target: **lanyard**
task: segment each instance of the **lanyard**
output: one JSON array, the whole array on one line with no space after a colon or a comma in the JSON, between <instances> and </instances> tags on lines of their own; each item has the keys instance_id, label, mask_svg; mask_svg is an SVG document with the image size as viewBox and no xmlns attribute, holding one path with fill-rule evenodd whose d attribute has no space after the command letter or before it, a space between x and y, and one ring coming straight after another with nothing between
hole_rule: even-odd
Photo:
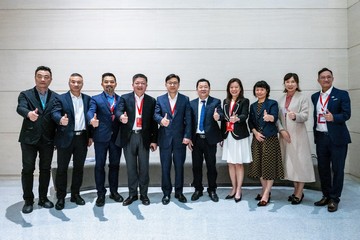
<instances>
[{"instance_id":1,"label":"lanyard","mask_svg":"<svg viewBox=\"0 0 360 240\"><path fill-rule=\"evenodd\" d=\"M327 105L330 98L330 93L325 101L325 103L322 102L322 97L320 94L320 99L321 109L323 112L326 105Z\"/></svg>"},{"instance_id":2,"label":"lanyard","mask_svg":"<svg viewBox=\"0 0 360 240\"><path fill-rule=\"evenodd\" d=\"M136 105L138 112L139 116L143 115L142 114L143 105L144 101L144 97L142 100L140 104L140 108L137 103L137 99L135 97Z\"/></svg>"},{"instance_id":3,"label":"lanyard","mask_svg":"<svg viewBox=\"0 0 360 240\"><path fill-rule=\"evenodd\" d=\"M176 108L176 104L175 102L174 107L171 107L171 104L170 106L172 115L174 115L174 113Z\"/></svg>"}]
</instances>

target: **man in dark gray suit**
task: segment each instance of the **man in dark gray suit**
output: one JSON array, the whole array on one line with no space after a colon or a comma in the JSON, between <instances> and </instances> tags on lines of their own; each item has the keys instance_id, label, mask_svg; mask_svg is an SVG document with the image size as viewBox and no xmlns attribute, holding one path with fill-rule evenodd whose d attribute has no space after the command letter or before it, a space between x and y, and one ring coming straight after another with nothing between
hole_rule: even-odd
<instances>
[{"instance_id":1,"label":"man in dark gray suit","mask_svg":"<svg viewBox=\"0 0 360 240\"><path fill-rule=\"evenodd\" d=\"M148 193L149 177L149 150L155 151L157 148L157 137L158 125L153 118L156 101L155 99L145 93L147 86L147 77L142 74L137 74L133 76L132 82L133 92L122 95L116 114L116 116L122 124L116 143L117 144L124 149L124 154L126 162L128 180L129 194L128 198L124 200L123 204L125 207L138 199L138 186L140 191L140 199L144 205L149 205L150 201L147 194Z\"/></svg>"},{"instance_id":2,"label":"man in dark gray suit","mask_svg":"<svg viewBox=\"0 0 360 240\"><path fill-rule=\"evenodd\" d=\"M205 79L199 79L196 84L196 89L199 97L190 102L192 117L192 141L188 146L192 153L193 186L196 189L191 198L192 201L196 201L203 195L202 174L203 161L205 160L207 168L207 173L208 187L207 191L211 200L217 203L219 199L216 193L217 184L216 183L217 176L216 161L217 143L222 141L221 131L218 122L223 119L223 112L221 108L221 102L219 99L209 96L210 90L210 82Z\"/></svg>"},{"instance_id":3,"label":"man in dark gray suit","mask_svg":"<svg viewBox=\"0 0 360 240\"><path fill-rule=\"evenodd\" d=\"M22 155L22 171L21 176L23 192L23 197L25 203L22 209L22 213L29 213L33 211L34 196L33 191L33 175L35 168L37 155L39 154L39 198L38 205L47 208L51 208L55 205L47 198L47 194L50 178L50 173L54 147L54 139L56 124L51 118L51 111L53 107L54 100L58 94L52 91L48 88L52 80L52 73L50 67L40 66L35 70L35 87L31 89L21 92L18 99L17 113L23 117L23 121L19 139L21 145Z\"/></svg>"},{"instance_id":4,"label":"man in dark gray suit","mask_svg":"<svg viewBox=\"0 0 360 240\"><path fill-rule=\"evenodd\" d=\"M84 205L85 201L80 197L80 188L82 184L84 164L86 158L88 147L92 144L91 131L91 126L87 126L86 121L86 114L89 108L91 97L80 92L83 86L83 77L77 73L72 73L69 79L69 86L70 90L66 93L62 94L56 99L52 113L53 120L58 124L55 139L55 145L57 149L57 167L55 183L56 189L56 193L58 200L55 205L56 210L62 210L65 205L65 201L67 185L67 174L69 163L72 156L73 167L71 189L71 196L70 201L74 202L78 205Z\"/></svg>"}]
</instances>

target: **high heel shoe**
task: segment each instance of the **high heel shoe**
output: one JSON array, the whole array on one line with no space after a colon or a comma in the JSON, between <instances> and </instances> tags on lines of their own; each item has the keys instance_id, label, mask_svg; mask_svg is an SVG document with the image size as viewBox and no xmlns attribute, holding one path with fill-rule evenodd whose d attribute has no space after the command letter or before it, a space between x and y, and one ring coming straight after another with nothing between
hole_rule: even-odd
<instances>
[{"instance_id":1,"label":"high heel shoe","mask_svg":"<svg viewBox=\"0 0 360 240\"><path fill-rule=\"evenodd\" d=\"M271 197L271 193L269 193L269 196L267 201L261 200L261 198L257 205L258 206L260 207L265 206L270 202Z\"/></svg>"},{"instance_id":2,"label":"high heel shoe","mask_svg":"<svg viewBox=\"0 0 360 240\"><path fill-rule=\"evenodd\" d=\"M294 196L291 202L292 205L297 205L301 203L304 197L304 195L303 193L300 199L298 197Z\"/></svg>"},{"instance_id":3,"label":"high heel shoe","mask_svg":"<svg viewBox=\"0 0 360 240\"><path fill-rule=\"evenodd\" d=\"M257 194L257 197L256 195L255 200L260 201L262 198L263 197L259 194ZM270 201L271 197L271 191L269 194L269 197L268 201Z\"/></svg>"},{"instance_id":4,"label":"high heel shoe","mask_svg":"<svg viewBox=\"0 0 360 240\"><path fill-rule=\"evenodd\" d=\"M240 198L236 198L236 196L234 199L236 203L240 202L242 198L242 195L240 195Z\"/></svg>"},{"instance_id":5,"label":"high heel shoe","mask_svg":"<svg viewBox=\"0 0 360 240\"><path fill-rule=\"evenodd\" d=\"M228 195L224 198L228 200L229 199L231 199L235 197L235 193L232 195Z\"/></svg>"},{"instance_id":6,"label":"high heel shoe","mask_svg":"<svg viewBox=\"0 0 360 240\"><path fill-rule=\"evenodd\" d=\"M288 196L288 201L291 202L295 196L295 194L291 194L293 195Z\"/></svg>"}]
</instances>

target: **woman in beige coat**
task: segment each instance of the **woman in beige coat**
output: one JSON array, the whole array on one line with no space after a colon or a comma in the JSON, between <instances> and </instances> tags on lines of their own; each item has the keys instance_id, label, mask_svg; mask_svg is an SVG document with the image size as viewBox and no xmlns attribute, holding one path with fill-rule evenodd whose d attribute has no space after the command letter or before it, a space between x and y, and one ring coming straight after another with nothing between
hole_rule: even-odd
<instances>
[{"instance_id":1,"label":"woman in beige coat","mask_svg":"<svg viewBox=\"0 0 360 240\"><path fill-rule=\"evenodd\" d=\"M314 182L315 178L313 164L311 154L309 141L305 123L308 119L309 111L309 102L306 96L303 95L299 87L299 79L297 73L289 73L284 76L285 95L279 99L279 119L277 123L280 134L280 141L284 164L285 178L294 182L294 193L287 199L293 204L300 204L304 197L303 190L305 182Z\"/></svg>"}]
</instances>

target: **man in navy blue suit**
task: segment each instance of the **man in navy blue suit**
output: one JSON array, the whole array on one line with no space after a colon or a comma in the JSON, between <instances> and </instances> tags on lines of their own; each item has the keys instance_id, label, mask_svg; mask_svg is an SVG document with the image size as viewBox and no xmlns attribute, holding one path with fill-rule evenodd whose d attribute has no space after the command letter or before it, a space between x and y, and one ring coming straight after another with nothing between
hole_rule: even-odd
<instances>
[{"instance_id":1,"label":"man in navy blue suit","mask_svg":"<svg viewBox=\"0 0 360 240\"><path fill-rule=\"evenodd\" d=\"M337 211L340 198L343 187L345 162L348 149L348 144L351 143L350 135L345 122L350 119L351 113L351 109L350 100L348 92L335 88L332 84L334 79L332 71L326 68L322 68L318 73L318 81L321 86L321 91L313 94L311 98L314 105L314 124L313 129L317 155L319 173L323 195L322 199L314 203L315 206L323 206L327 205L329 213Z\"/></svg>"},{"instance_id":2,"label":"man in navy blue suit","mask_svg":"<svg viewBox=\"0 0 360 240\"><path fill-rule=\"evenodd\" d=\"M164 195L161 202L165 205L169 203L172 190L171 176L170 175L172 162L174 162L175 172L175 198L184 203L188 201L183 194L184 170L184 164L186 157L186 146L189 144L191 136L191 112L189 100L187 96L183 95L178 92L180 81L179 75L171 74L165 78L165 85L167 89L167 93L158 97L155 109L154 119L160 126L158 136L158 142L160 153L160 157L162 172L162 190Z\"/></svg>"},{"instance_id":3,"label":"man in navy blue suit","mask_svg":"<svg viewBox=\"0 0 360 240\"><path fill-rule=\"evenodd\" d=\"M86 158L88 147L92 144L91 131L91 127L86 124L86 114L88 110L91 97L80 92L83 86L83 77L77 73L72 73L69 79L69 91L61 95L56 98L52 112L52 119L58 124L54 142L57 149L57 167L55 183L57 199L58 199L54 207L58 210L62 210L65 205L65 201L67 185L67 173L70 160L72 155L73 165L71 191L71 196L70 201L74 202L78 205L84 205L85 203L84 199L80 196L80 188L82 184L84 163Z\"/></svg>"},{"instance_id":4,"label":"man in navy blue suit","mask_svg":"<svg viewBox=\"0 0 360 240\"><path fill-rule=\"evenodd\" d=\"M190 103L192 115L192 139L190 144L188 145L190 150L192 150L193 185L195 190L191 198L192 201L196 201L203 195L202 174L203 161L205 160L207 168L207 173L208 187L207 191L211 200L217 203L219 199L216 193L217 184L216 183L217 176L216 161L217 143L222 142L222 134L218 123L223 117L223 112L221 108L221 102L219 99L209 96L210 90L210 82L205 79L199 79L196 84L196 89L199 97L191 101Z\"/></svg>"},{"instance_id":5,"label":"man in navy blue suit","mask_svg":"<svg viewBox=\"0 0 360 240\"><path fill-rule=\"evenodd\" d=\"M96 201L96 206L100 207L105 205L105 196L106 192L105 185L105 165L108 151L109 153L109 173L108 177L110 192L110 198L117 202L123 202L123 197L118 192L118 185L119 167L121 155L121 147L117 146L115 143L119 129L120 124L119 120L115 118L116 109L120 100L120 96L115 93L115 89L117 85L115 75L111 73L104 73L102 76L102 82L101 84L104 90L101 94L93 96L90 102L90 107L87 113L87 122L92 125L94 129L93 137L95 153L95 180L98 197Z\"/></svg>"}]
</instances>

